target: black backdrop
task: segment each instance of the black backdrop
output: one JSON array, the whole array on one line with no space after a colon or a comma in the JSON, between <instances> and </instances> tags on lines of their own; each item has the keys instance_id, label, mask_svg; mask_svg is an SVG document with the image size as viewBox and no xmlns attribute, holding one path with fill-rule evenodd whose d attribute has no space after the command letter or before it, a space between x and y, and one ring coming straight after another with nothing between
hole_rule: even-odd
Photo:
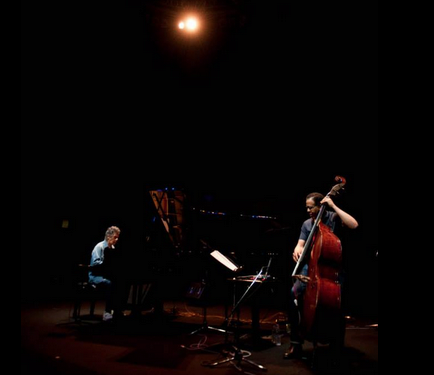
<instances>
[{"instance_id":1,"label":"black backdrop","mask_svg":"<svg viewBox=\"0 0 434 375\"><path fill-rule=\"evenodd\" d=\"M378 226L378 146L377 11L375 3L292 4L287 1L248 1L248 21L242 29L223 31L218 43L198 46L182 43L175 46L164 29L156 29L147 23L142 1L46 2L42 4L23 0L21 4L21 165L21 299L62 297L73 264L87 261L91 250L108 225L116 224L123 228L121 246L127 253L142 250L148 228L148 189L171 187L184 189L193 205L232 213L263 214L277 217L278 225L290 228L280 235L262 235L271 223L266 221L229 220L229 224L208 216L196 221L194 238L204 236L212 245L236 251L244 264L249 250L279 249L279 273L284 274L301 224L305 217L304 198L311 191L328 192L336 175L343 175L348 181L346 191L338 202L359 220L360 228L345 238L349 276L351 306L360 313L373 314L377 310ZM62 222L69 219L69 229L62 229Z\"/></svg>"}]
</instances>

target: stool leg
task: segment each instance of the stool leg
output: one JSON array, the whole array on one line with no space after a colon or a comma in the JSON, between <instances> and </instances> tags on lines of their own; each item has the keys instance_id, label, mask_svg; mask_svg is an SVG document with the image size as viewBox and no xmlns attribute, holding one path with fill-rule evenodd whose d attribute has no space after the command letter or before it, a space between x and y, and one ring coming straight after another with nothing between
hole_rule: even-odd
<instances>
[{"instance_id":1,"label":"stool leg","mask_svg":"<svg viewBox=\"0 0 434 375\"><path fill-rule=\"evenodd\" d=\"M73 318L77 321L79 319L80 313L80 305L79 301L75 301L74 305Z\"/></svg>"},{"instance_id":2,"label":"stool leg","mask_svg":"<svg viewBox=\"0 0 434 375\"><path fill-rule=\"evenodd\" d=\"M74 305L73 317L77 322L80 318L81 310L81 305L82 301L79 295L77 295L75 300Z\"/></svg>"},{"instance_id":3,"label":"stool leg","mask_svg":"<svg viewBox=\"0 0 434 375\"><path fill-rule=\"evenodd\" d=\"M90 316L94 316L95 307L96 303L96 301L94 297L92 297L92 299L90 303Z\"/></svg>"}]
</instances>

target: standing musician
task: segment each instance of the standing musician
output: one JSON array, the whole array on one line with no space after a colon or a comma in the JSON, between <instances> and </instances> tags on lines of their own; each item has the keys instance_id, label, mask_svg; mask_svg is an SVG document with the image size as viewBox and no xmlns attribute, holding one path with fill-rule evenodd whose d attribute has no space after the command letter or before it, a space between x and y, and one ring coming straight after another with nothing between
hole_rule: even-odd
<instances>
[{"instance_id":1,"label":"standing musician","mask_svg":"<svg viewBox=\"0 0 434 375\"><path fill-rule=\"evenodd\" d=\"M329 195L325 196L320 193L314 192L307 195L306 200L306 209L310 218L303 222L297 244L293 252L293 261L298 262L303 253L305 245L313 228L316 219L323 205L328 209L324 210L321 220L324 225L330 228L333 233L339 224L352 230L358 227L358 223L356 219L338 207L333 201ZM291 327L290 340L290 345L284 355L284 359L302 358L302 346L304 339L300 326L303 307L303 298L305 294L307 285L306 281L297 278L292 287L290 292L289 313L289 322ZM345 323L342 315L341 322L341 326L337 331L335 340L330 341L330 344L337 344L338 351L342 347L345 328ZM301 275L308 276L309 263L307 263L302 266ZM339 284L343 281L340 279Z\"/></svg>"}]
</instances>

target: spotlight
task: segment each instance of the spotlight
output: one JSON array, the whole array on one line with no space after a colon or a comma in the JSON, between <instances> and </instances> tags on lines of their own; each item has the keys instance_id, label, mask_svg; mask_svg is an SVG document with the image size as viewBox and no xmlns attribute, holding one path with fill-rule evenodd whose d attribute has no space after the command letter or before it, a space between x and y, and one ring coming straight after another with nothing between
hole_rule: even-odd
<instances>
[{"instance_id":1,"label":"spotlight","mask_svg":"<svg viewBox=\"0 0 434 375\"><path fill-rule=\"evenodd\" d=\"M189 18L187 21L186 25L188 30L193 31L195 31L198 27L198 23L197 19L193 18Z\"/></svg>"},{"instance_id":2,"label":"spotlight","mask_svg":"<svg viewBox=\"0 0 434 375\"><path fill-rule=\"evenodd\" d=\"M183 30L189 32L195 32L198 30L199 26L199 22L198 18L191 16L189 16L184 19L180 20L178 24L178 28L181 30Z\"/></svg>"}]
</instances>

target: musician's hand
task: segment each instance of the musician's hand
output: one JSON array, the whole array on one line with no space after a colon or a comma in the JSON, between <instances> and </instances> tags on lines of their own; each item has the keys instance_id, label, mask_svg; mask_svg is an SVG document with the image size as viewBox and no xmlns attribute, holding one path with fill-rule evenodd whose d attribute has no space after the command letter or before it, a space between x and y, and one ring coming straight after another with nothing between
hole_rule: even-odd
<instances>
[{"instance_id":1,"label":"musician's hand","mask_svg":"<svg viewBox=\"0 0 434 375\"><path fill-rule=\"evenodd\" d=\"M296 262L298 262L303 251L303 249L298 247L294 250L293 255L293 260Z\"/></svg>"},{"instance_id":2,"label":"musician's hand","mask_svg":"<svg viewBox=\"0 0 434 375\"><path fill-rule=\"evenodd\" d=\"M324 197L321 201L321 204L325 204L324 203L328 205L329 207L333 209L335 205L332 199L328 196Z\"/></svg>"}]
</instances>

